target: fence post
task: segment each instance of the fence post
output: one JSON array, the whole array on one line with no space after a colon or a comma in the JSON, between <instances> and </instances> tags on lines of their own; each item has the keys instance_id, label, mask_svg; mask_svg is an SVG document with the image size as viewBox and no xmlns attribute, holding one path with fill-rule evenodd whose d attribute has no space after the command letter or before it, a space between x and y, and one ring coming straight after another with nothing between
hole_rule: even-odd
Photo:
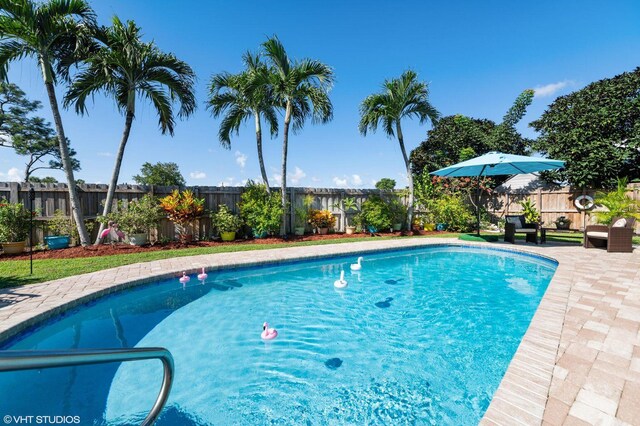
<instances>
[{"instance_id":1,"label":"fence post","mask_svg":"<svg viewBox=\"0 0 640 426\"><path fill-rule=\"evenodd\" d=\"M19 199L19 183L15 182L10 182L9 186L10 188L10 193L9 202L12 203L18 203Z\"/></svg>"}]
</instances>

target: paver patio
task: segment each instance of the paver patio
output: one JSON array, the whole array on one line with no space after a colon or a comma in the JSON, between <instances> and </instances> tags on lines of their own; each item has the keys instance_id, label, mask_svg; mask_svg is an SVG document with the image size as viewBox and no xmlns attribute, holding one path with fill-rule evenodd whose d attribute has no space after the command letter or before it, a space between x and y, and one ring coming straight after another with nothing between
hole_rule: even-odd
<instances>
[{"instance_id":1,"label":"paver patio","mask_svg":"<svg viewBox=\"0 0 640 426\"><path fill-rule=\"evenodd\" d=\"M536 246L519 241L516 245L497 243L472 243L449 239L431 239L415 238L399 240L370 240L352 243L182 257L126 266L39 284L0 290L0 341L13 336L33 324L86 301L130 286L178 275L183 269L193 274L201 267L229 267L303 258L314 258L348 253L427 245L456 244L489 248L494 247L531 252L556 259L560 264L506 373L481 423L488 425L558 425L563 424L640 425L640 249L630 253L608 253L603 250L556 244Z\"/></svg>"}]
</instances>

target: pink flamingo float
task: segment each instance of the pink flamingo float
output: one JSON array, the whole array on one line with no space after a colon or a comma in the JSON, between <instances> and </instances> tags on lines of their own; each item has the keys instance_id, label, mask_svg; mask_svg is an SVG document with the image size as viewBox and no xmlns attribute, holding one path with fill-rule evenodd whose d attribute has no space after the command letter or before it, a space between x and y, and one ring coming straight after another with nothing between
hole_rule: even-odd
<instances>
[{"instance_id":1,"label":"pink flamingo float","mask_svg":"<svg viewBox=\"0 0 640 426\"><path fill-rule=\"evenodd\" d=\"M186 273L187 272L183 271L183 275L179 278L179 282L183 284L185 284L189 282L190 281L190 277L186 275Z\"/></svg>"},{"instance_id":2,"label":"pink flamingo float","mask_svg":"<svg viewBox=\"0 0 640 426\"><path fill-rule=\"evenodd\" d=\"M205 269L206 268L202 267L202 272L197 276L198 280L203 281L207 279L208 275L208 274L205 273Z\"/></svg>"},{"instance_id":3,"label":"pink flamingo float","mask_svg":"<svg viewBox=\"0 0 640 426\"><path fill-rule=\"evenodd\" d=\"M270 329L267 322L264 322L263 327L263 331L261 334L261 338L264 340L271 340L277 337L278 333L277 330L276 330L272 328Z\"/></svg>"}]
</instances>

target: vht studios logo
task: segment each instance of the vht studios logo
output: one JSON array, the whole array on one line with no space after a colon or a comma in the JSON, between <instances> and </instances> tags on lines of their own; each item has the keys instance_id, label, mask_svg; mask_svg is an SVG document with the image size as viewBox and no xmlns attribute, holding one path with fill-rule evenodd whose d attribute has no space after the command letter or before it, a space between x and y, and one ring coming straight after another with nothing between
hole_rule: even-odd
<instances>
[{"instance_id":1,"label":"vht studios logo","mask_svg":"<svg viewBox=\"0 0 640 426\"><path fill-rule=\"evenodd\" d=\"M80 424L80 416L33 416L29 415L17 416L5 415L3 418L5 424L39 424L48 425L71 424Z\"/></svg>"}]
</instances>

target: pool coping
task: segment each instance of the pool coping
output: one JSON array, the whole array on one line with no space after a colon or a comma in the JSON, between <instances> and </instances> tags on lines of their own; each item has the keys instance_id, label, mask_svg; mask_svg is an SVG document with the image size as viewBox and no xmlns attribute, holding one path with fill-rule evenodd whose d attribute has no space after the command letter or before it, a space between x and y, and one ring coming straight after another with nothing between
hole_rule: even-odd
<instances>
[{"instance_id":1,"label":"pool coping","mask_svg":"<svg viewBox=\"0 0 640 426\"><path fill-rule=\"evenodd\" d=\"M585 250L575 246L551 245L539 246L473 242L447 238L438 239L413 238L407 239L377 241L373 240L349 243L213 254L167 259L124 266L43 283L12 288L0 289L0 299L13 296L15 301L0 309L0 342L4 342L31 327L63 312L111 293L154 281L179 276L183 270L193 275L203 267L218 269L246 267L295 261L315 260L327 257L363 254L390 250L434 246L462 246L527 254L557 261L557 269L503 377L481 422L488 425L542 424L550 392L552 379L560 353L560 343L572 285L581 274L575 270L572 260Z\"/></svg>"}]
</instances>

